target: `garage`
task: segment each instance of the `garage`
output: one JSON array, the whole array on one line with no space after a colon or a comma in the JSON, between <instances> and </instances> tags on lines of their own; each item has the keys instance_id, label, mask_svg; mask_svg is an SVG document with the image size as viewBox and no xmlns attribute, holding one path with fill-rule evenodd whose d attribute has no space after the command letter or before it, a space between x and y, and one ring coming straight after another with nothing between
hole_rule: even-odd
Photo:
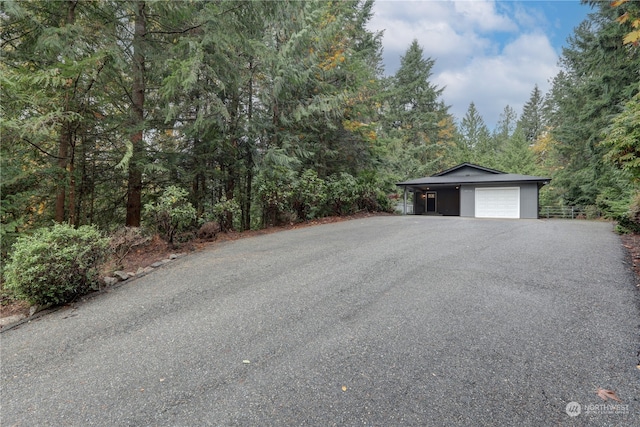
<instances>
[{"instance_id":1,"label":"garage","mask_svg":"<svg viewBox=\"0 0 640 427\"><path fill-rule=\"evenodd\" d=\"M454 216L484 218L511 218L534 219L539 217L539 194L540 188L550 183L550 178L504 172L469 163L464 163L430 176L397 183L404 191L401 209L404 214Z\"/></svg>"},{"instance_id":2,"label":"garage","mask_svg":"<svg viewBox=\"0 0 640 427\"><path fill-rule=\"evenodd\" d=\"M520 218L520 187L503 187L499 188L475 188L475 217L480 218Z\"/></svg>"}]
</instances>

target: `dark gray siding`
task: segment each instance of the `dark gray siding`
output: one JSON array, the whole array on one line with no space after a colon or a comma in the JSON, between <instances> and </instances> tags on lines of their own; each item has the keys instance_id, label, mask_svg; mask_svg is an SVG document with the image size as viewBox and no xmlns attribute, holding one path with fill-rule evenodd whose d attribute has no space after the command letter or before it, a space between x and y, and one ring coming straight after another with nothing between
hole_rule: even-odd
<instances>
[{"instance_id":1,"label":"dark gray siding","mask_svg":"<svg viewBox=\"0 0 640 427\"><path fill-rule=\"evenodd\" d=\"M462 185L460 188L460 216L465 217L475 217L475 186L471 185Z\"/></svg>"},{"instance_id":2,"label":"dark gray siding","mask_svg":"<svg viewBox=\"0 0 640 427\"><path fill-rule=\"evenodd\" d=\"M538 219L538 187L537 183L522 183L518 184L512 183L504 183L499 185L484 185L480 186L476 185L461 185L460 196L460 216L467 217L475 217L475 188L480 187L485 188L489 187L520 186L520 218Z\"/></svg>"},{"instance_id":3,"label":"dark gray siding","mask_svg":"<svg viewBox=\"0 0 640 427\"><path fill-rule=\"evenodd\" d=\"M437 190L437 210L439 214L450 216L456 216L460 215L460 201L459 190L454 188L444 188Z\"/></svg>"},{"instance_id":4,"label":"dark gray siding","mask_svg":"<svg viewBox=\"0 0 640 427\"><path fill-rule=\"evenodd\" d=\"M538 187L537 183L526 183L524 184L520 184L520 218L532 218L537 219L539 210L538 205Z\"/></svg>"},{"instance_id":5,"label":"dark gray siding","mask_svg":"<svg viewBox=\"0 0 640 427\"><path fill-rule=\"evenodd\" d=\"M413 193L414 195L414 214L419 215L425 213L425 200L422 198L423 192L422 192L417 191Z\"/></svg>"}]
</instances>

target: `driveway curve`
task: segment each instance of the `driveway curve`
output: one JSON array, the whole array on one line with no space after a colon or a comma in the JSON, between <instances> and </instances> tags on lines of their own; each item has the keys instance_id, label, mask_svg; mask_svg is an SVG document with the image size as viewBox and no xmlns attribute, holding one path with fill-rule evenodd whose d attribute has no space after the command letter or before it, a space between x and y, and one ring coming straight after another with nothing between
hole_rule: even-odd
<instances>
[{"instance_id":1,"label":"driveway curve","mask_svg":"<svg viewBox=\"0 0 640 427\"><path fill-rule=\"evenodd\" d=\"M224 243L180 259L152 273L74 307L63 309L0 334L2 392L0 413L2 426L275 426L301 425L456 426L509 425L530 426L640 425L640 371L638 367L640 299L620 241L607 222L530 220L492 220L407 216L382 216L291 230ZM612 390L621 401L602 400L597 389Z\"/></svg>"}]
</instances>

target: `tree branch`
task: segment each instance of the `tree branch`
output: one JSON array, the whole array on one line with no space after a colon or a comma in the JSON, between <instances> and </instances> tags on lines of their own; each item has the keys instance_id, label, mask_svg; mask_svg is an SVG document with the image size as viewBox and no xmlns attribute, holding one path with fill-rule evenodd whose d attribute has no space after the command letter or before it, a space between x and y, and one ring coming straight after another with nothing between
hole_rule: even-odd
<instances>
[{"instance_id":1,"label":"tree branch","mask_svg":"<svg viewBox=\"0 0 640 427\"><path fill-rule=\"evenodd\" d=\"M52 154L43 149L36 144L32 142L26 138L23 137L23 140L27 142L27 143L31 145L39 151L45 154L46 155L59 160L64 159L66 159L66 157L60 157Z\"/></svg>"}]
</instances>

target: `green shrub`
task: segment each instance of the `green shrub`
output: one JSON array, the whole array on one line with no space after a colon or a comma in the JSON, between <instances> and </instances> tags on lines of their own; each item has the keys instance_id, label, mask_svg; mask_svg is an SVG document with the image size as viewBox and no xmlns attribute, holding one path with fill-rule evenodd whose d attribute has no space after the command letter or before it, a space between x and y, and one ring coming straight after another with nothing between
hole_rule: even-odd
<instances>
[{"instance_id":1,"label":"green shrub","mask_svg":"<svg viewBox=\"0 0 640 427\"><path fill-rule=\"evenodd\" d=\"M366 171L361 173L357 179L357 202L359 210L362 210L370 212L392 212L394 207L389 198L383 190L383 184L375 172Z\"/></svg>"},{"instance_id":2,"label":"green shrub","mask_svg":"<svg viewBox=\"0 0 640 427\"><path fill-rule=\"evenodd\" d=\"M630 220L636 224L640 228L640 190L636 191L631 200L629 215Z\"/></svg>"},{"instance_id":3,"label":"green shrub","mask_svg":"<svg viewBox=\"0 0 640 427\"><path fill-rule=\"evenodd\" d=\"M241 212L241 208L237 201L234 199L227 200L224 195L213 207L213 215L220 227L222 232L233 230L235 229L235 223L240 220Z\"/></svg>"},{"instance_id":4,"label":"green shrub","mask_svg":"<svg viewBox=\"0 0 640 427\"><path fill-rule=\"evenodd\" d=\"M169 186L159 198L156 203L152 203L145 205L145 211L150 217L156 229L168 243L173 244L176 233L186 230L195 225L197 217L196 209L192 205L187 199L187 191L175 186Z\"/></svg>"},{"instance_id":5,"label":"green shrub","mask_svg":"<svg viewBox=\"0 0 640 427\"><path fill-rule=\"evenodd\" d=\"M262 214L262 226L268 226L279 225L290 221L293 217L293 211L291 207L291 201L293 193L293 187L295 180L295 175L293 171L285 166L275 166L270 169L260 174L257 179L256 192Z\"/></svg>"},{"instance_id":6,"label":"green shrub","mask_svg":"<svg viewBox=\"0 0 640 427\"><path fill-rule=\"evenodd\" d=\"M621 234L634 233L640 233L640 191L635 193L631 200L627 213L618 217L616 226L615 231Z\"/></svg>"},{"instance_id":7,"label":"green shrub","mask_svg":"<svg viewBox=\"0 0 640 427\"><path fill-rule=\"evenodd\" d=\"M34 304L59 304L68 302L96 288L100 267L108 252L108 239L103 237L95 227L83 226L76 229L68 225L57 224L52 227L39 229L29 236L19 237L13 246L10 260L5 269L5 287L15 293L18 298L25 299Z\"/></svg>"},{"instance_id":8,"label":"green shrub","mask_svg":"<svg viewBox=\"0 0 640 427\"><path fill-rule=\"evenodd\" d=\"M358 210L358 184L356 180L352 175L343 172L339 175L332 175L329 179L327 184L328 202L330 210L330 215L350 215L354 213Z\"/></svg>"},{"instance_id":9,"label":"green shrub","mask_svg":"<svg viewBox=\"0 0 640 427\"><path fill-rule=\"evenodd\" d=\"M586 205L584 209L586 219L588 220L592 220L597 219L601 217L600 211L596 205Z\"/></svg>"},{"instance_id":10,"label":"green shrub","mask_svg":"<svg viewBox=\"0 0 640 427\"><path fill-rule=\"evenodd\" d=\"M292 194L292 205L297 214L297 217L302 220L309 220L321 216L324 208L327 197L327 187L324 181L318 177L317 171L310 169L304 171L294 184Z\"/></svg>"}]
</instances>

